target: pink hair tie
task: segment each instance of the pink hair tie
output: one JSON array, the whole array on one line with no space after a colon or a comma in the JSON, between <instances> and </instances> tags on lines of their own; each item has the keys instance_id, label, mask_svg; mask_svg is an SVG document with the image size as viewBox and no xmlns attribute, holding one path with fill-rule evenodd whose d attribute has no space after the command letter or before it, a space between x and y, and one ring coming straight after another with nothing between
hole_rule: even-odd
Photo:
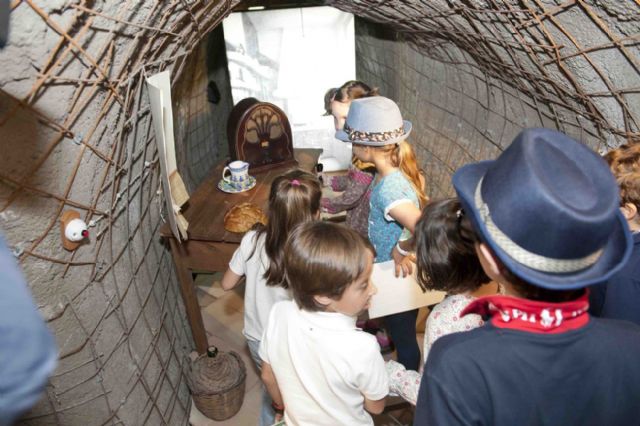
<instances>
[{"instance_id":1,"label":"pink hair tie","mask_svg":"<svg viewBox=\"0 0 640 426\"><path fill-rule=\"evenodd\" d=\"M295 186L300 186L300 181L296 179L293 179L291 182L292 185Z\"/></svg>"}]
</instances>

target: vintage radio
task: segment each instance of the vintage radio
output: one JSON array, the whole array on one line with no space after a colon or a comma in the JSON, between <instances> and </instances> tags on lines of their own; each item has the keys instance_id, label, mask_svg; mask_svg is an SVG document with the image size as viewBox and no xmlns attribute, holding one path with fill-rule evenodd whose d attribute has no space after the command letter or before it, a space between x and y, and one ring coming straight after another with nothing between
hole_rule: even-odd
<instances>
[{"instance_id":1,"label":"vintage radio","mask_svg":"<svg viewBox=\"0 0 640 426\"><path fill-rule=\"evenodd\" d=\"M241 160L249 163L252 172L289 164L296 165L293 153L293 142L290 125L287 117L283 111L275 105L252 98L245 98L236 104L230 113L227 125L227 133L231 160Z\"/></svg>"}]
</instances>

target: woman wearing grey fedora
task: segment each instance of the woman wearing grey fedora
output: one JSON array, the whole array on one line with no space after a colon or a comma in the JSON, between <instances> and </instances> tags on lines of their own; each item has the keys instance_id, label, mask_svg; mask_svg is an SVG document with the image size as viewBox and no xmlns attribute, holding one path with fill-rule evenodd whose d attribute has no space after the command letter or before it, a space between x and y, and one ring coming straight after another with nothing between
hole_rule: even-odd
<instances>
[{"instance_id":1,"label":"woman wearing grey fedora","mask_svg":"<svg viewBox=\"0 0 640 426\"><path fill-rule=\"evenodd\" d=\"M614 179L604 161L588 148L559 132L547 129L527 129L519 134L508 148L494 161L485 161L464 166L454 174L453 185L480 241L475 246L481 265L489 277L502 285L505 295L480 298L468 305L461 315L468 313L480 314L487 319L485 325L472 331L445 336L436 341L431 350L422 379L414 421L415 425L625 425L638 424L640 417L640 327L632 323L589 317L587 286L605 281L623 267L631 251L631 236L619 208L618 190Z\"/></svg>"},{"instance_id":2,"label":"woman wearing grey fedora","mask_svg":"<svg viewBox=\"0 0 640 426\"><path fill-rule=\"evenodd\" d=\"M424 182L419 170L413 149L405 140L411 132L412 125L409 121L403 120L398 106L390 99L380 96L356 99L351 103L343 129L336 132L336 138L353 144L353 153L360 161L373 163L376 170L376 177L371 188L368 236L376 250L376 264L394 259L397 263L397 271L411 272L411 265L406 252L399 249L398 244L404 227L412 233L421 213L421 209L428 200L423 190ZM421 358L416 336L417 309L384 317L386 326L396 347L398 361L408 369L418 370Z\"/></svg>"}]
</instances>

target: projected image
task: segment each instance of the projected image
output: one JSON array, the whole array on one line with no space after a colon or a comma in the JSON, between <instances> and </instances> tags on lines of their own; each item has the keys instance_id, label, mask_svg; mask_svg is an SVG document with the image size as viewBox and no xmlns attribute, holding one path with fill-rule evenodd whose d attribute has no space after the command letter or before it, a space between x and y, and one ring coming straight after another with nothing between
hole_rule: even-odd
<instances>
[{"instance_id":1,"label":"projected image","mask_svg":"<svg viewBox=\"0 0 640 426\"><path fill-rule=\"evenodd\" d=\"M323 98L327 88L339 86L346 81L355 78L355 52L353 15L328 7L302 8L233 13L223 21L226 49L234 104L248 97L275 104L284 110L291 124L294 148L322 148L324 152L322 158L333 157L342 168L346 169L351 157L350 147L334 139L334 126L332 117L323 116Z\"/></svg>"}]
</instances>

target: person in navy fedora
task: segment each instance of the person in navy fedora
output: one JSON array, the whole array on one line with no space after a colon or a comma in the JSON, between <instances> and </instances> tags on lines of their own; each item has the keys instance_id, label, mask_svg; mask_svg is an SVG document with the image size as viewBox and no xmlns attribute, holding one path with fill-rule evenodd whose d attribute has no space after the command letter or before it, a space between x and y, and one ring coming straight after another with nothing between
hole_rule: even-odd
<instances>
[{"instance_id":1,"label":"person in navy fedora","mask_svg":"<svg viewBox=\"0 0 640 426\"><path fill-rule=\"evenodd\" d=\"M631 237L625 219L620 212L616 182L603 159L583 145L557 131L546 129L526 129L519 134L508 148L494 161L484 161L464 166L454 174L453 184L463 207L479 238L476 249L481 265L489 277L503 286L505 294L480 298L468 305L461 315L476 313L488 319L484 326L469 332L453 334L441 338L432 347L421 384L414 421L415 425L623 425L638 424L640 417L640 327L632 323L589 317L587 286L605 281L623 267L631 252Z\"/></svg>"}]
</instances>

